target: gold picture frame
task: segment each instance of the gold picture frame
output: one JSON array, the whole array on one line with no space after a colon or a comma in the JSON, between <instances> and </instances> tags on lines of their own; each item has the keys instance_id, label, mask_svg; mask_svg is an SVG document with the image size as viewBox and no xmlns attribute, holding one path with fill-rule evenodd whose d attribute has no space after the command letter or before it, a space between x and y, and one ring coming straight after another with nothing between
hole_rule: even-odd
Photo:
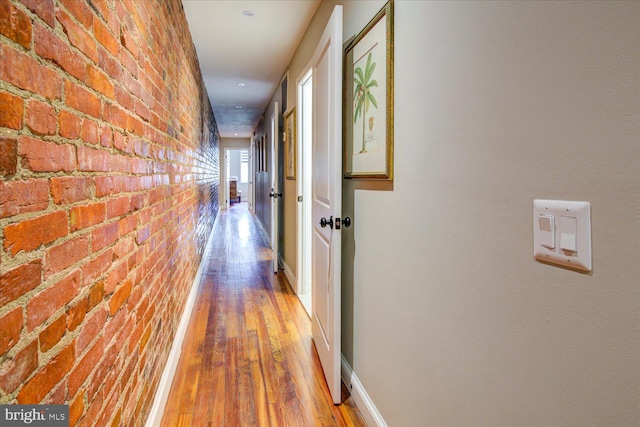
<instances>
[{"instance_id":1,"label":"gold picture frame","mask_svg":"<svg viewBox=\"0 0 640 427\"><path fill-rule=\"evenodd\" d=\"M344 74L343 137L345 142L343 150L344 178L353 178L393 180L393 32L393 11L394 1L390 0L376 15L359 34L352 39L345 47Z\"/></svg>"},{"instance_id":2,"label":"gold picture frame","mask_svg":"<svg viewBox=\"0 0 640 427\"><path fill-rule=\"evenodd\" d=\"M284 115L285 128L285 175L286 179L295 180L296 178L296 110L295 107Z\"/></svg>"}]
</instances>

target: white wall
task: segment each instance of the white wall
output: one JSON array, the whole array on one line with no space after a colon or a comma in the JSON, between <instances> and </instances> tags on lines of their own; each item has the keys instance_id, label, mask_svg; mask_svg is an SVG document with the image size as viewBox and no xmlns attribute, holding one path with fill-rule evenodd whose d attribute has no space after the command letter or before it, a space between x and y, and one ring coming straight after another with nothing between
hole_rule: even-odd
<instances>
[{"instance_id":1,"label":"white wall","mask_svg":"<svg viewBox=\"0 0 640 427\"><path fill-rule=\"evenodd\" d=\"M353 228L344 233L343 352L389 426L637 425L640 415L640 100L640 2L430 2L398 0L395 4L395 178L391 185L345 180L345 208L353 219ZM592 203L593 273L583 274L539 263L532 255L532 201L536 198L584 200ZM364 2L345 2L345 39L363 27L377 9Z\"/></svg>"}]
</instances>

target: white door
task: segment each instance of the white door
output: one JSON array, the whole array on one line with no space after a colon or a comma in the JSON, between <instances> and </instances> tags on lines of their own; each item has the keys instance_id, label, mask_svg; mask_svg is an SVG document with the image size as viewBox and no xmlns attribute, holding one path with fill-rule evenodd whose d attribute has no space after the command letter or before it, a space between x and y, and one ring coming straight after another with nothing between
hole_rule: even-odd
<instances>
[{"instance_id":1,"label":"white door","mask_svg":"<svg viewBox=\"0 0 640 427\"><path fill-rule=\"evenodd\" d=\"M337 229L341 219L342 177L342 6L336 6L311 60L313 77L312 204L312 220L313 224L312 243L313 262L312 269L313 287L312 310L312 331L314 340L333 401L337 404L341 403L340 363L341 358L341 229Z\"/></svg>"},{"instance_id":2,"label":"white door","mask_svg":"<svg viewBox=\"0 0 640 427\"><path fill-rule=\"evenodd\" d=\"M278 263L279 247L278 243L279 225L279 198L282 197L279 188L279 176L280 172L278 139L279 131L279 104L275 101L274 109L274 113L271 118L271 191L269 195L272 199L271 204L271 235L273 255L272 264L273 273L278 273Z\"/></svg>"}]
</instances>

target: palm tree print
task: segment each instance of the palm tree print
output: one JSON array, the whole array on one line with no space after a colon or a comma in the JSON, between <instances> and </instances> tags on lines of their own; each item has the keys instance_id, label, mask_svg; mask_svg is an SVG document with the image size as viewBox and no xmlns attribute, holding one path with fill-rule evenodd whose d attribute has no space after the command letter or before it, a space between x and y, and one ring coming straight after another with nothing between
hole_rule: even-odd
<instances>
[{"instance_id":1,"label":"palm tree print","mask_svg":"<svg viewBox=\"0 0 640 427\"><path fill-rule=\"evenodd\" d=\"M371 79L377 63L372 62L372 53L369 51L364 72L361 67L356 68L354 72L354 82L355 86L354 93L354 125L360 116L362 116L362 148L359 153L367 152L366 148L365 129L366 115L371 104L377 109L378 108L376 99L371 92L371 88L378 87L378 83L375 79Z\"/></svg>"}]
</instances>

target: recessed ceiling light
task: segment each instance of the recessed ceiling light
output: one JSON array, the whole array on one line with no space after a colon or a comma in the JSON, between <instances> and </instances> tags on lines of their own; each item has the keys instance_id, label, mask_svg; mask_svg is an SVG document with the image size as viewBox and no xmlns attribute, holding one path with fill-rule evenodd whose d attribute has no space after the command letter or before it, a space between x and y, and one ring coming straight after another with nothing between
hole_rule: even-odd
<instances>
[{"instance_id":1,"label":"recessed ceiling light","mask_svg":"<svg viewBox=\"0 0 640 427\"><path fill-rule=\"evenodd\" d=\"M237 106L234 108L238 109L242 109L244 107L240 106Z\"/></svg>"},{"instance_id":2,"label":"recessed ceiling light","mask_svg":"<svg viewBox=\"0 0 640 427\"><path fill-rule=\"evenodd\" d=\"M242 83L238 83L238 86L241 87L245 87L246 85L247 84L240 82Z\"/></svg>"},{"instance_id":3,"label":"recessed ceiling light","mask_svg":"<svg viewBox=\"0 0 640 427\"><path fill-rule=\"evenodd\" d=\"M243 16L252 17L255 15L255 14L253 10L243 10L242 13Z\"/></svg>"},{"instance_id":4,"label":"recessed ceiling light","mask_svg":"<svg viewBox=\"0 0 640 427\"><path fill-rule=\"evenodd\" d=\"M238 133L234 133L235 136L238 136Z\"/></svg>"}]
</instances>

